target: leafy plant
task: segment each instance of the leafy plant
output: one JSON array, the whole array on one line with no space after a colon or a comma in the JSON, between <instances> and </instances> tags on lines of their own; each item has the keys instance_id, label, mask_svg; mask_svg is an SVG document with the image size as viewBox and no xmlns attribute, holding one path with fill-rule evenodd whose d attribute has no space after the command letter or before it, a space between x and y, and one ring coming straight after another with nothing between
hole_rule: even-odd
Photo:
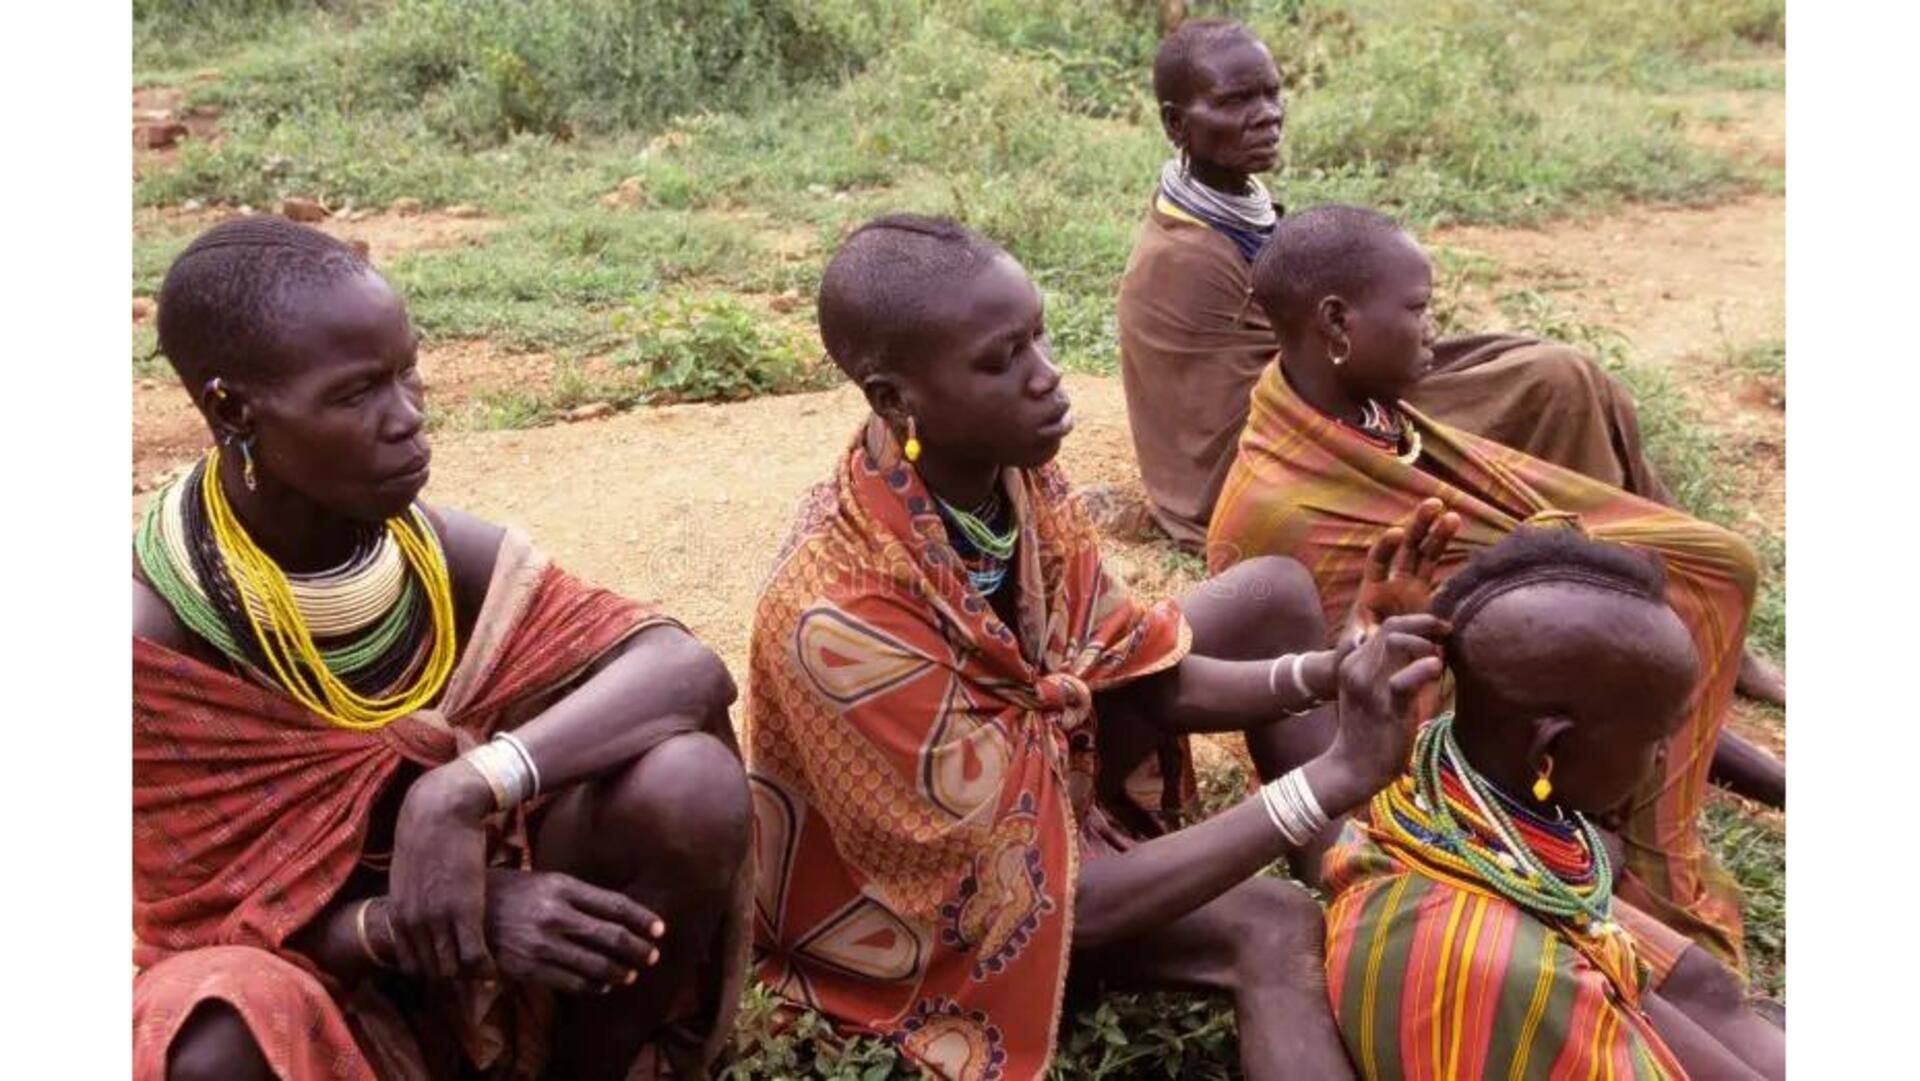
<instances>
[{"instance_id":1,"label":"leafy plant","mask_svg":"<svg viewBox=\"0 0 1920 1081\"><path fill-rule=\"evenodd\" d=\"M787 393L827 386L832 376L825 366L808 356L796 335L779 330L759 318L739 302L723 295L703 298L676 297L663 302L647 303L614 318L615 329L631 334L631 344L614 357L617 362L639 366L643 372L642 385L655 402L737 400L767 394Z\"/></svg>"}]
</instances>

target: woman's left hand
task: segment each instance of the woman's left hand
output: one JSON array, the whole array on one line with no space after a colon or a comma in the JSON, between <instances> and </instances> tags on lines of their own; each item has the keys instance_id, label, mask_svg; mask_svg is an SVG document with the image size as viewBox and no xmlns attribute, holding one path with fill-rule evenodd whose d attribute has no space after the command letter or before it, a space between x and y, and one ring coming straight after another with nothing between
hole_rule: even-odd
<instances>
[{"instance_id":1,"label":"woman's left hand","mask_svg":"<svg viewBox=\"0 0 1920 1081\"><path fill-rule=\"evenodd\" d=\"M457 759L427 772L410 787L399 812L389 883L390 908L398 967L412 975L433 980L493 975L494 965L485 941L486 855L485 818L495 809L492 792L475 769Z\"/></svg>"},{"instance_id":2,"label":"woman's left hand","mask_svg":"<svg viewBox=\"0 0 1920 1081\"><path fill-rule=\"evenodd\" d=\"M1461 525L1461 518L1436 497L1424 500L1407 520L1382 532L1370 547L1356 599L1343 639L1369 635L1390 617L1427 612L1439 563Z\"/></svg>"}]
</instances>

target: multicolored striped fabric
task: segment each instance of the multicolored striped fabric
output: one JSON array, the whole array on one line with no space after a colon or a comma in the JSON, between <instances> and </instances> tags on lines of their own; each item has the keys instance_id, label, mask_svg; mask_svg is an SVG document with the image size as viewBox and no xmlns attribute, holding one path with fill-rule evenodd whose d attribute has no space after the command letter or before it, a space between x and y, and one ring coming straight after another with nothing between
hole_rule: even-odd
<instances>
[{"instance_id":1,"label":"multicolored striped fabric","mask_svg":"<svg viewBox=\"0 0 1920 1081\"><path fill-rule=\"evenodd\" d=\"M1511 1081L1612 1078L1618 1081L1654 1081L1687 1077L1638 1005L1645 982L1624 988L1608 977L1564 929L1543 922L1500 896L1469 883L1428 877L1372 827L1350 823L1326 859L1326 888L1334 898L1327 915L1327 966L1330 1000L1347 1049L1362 1076L1373 1081L1436 1081L1460 1078L1503 1078Z\"/></svg>"},{"instance_id":2,"label":"multicolored striped fabric","mask_svg":"<svg viewBox=\"0 0 1920 1081\"><path fill-rule=\"evenodd\" d=\"M1758 573L1752 549L1734 533L1507 447L1436 422L1403 402L1399 405L1419 433L1425 450L1410 466L1314 409L1291 390L1278 364L1269 367L1255 386L1248 424L1210 527L1207 558L1212 574L1249 557L1279 553L1300 560L1316 578L1330 626L1338 626L1354 600L1369 544L1383 529L1403 521L1424 498L1438 497L1461 516L1462 527L1439 565L1442 578L1461 568L1471 551L1494 543L1523 524L1579 527L1598 539L1648 548L1664 557L1670 576L1669 600L1691 632L1703 662L1703 684L1687 723L1665 745L1661 766L1637 791L1620 829L1628 854L1617 894L1740 968L1744 957L1739 901L1733 881L1714 862L1698 830L1715 745L1730 703Z\"/></svg>"}]
</instances>

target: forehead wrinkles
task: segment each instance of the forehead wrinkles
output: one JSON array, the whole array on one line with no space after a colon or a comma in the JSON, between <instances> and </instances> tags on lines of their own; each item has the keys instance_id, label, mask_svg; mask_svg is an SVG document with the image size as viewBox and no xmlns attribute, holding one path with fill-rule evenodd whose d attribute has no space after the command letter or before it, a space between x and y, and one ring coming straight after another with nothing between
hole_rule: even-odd
<instances>
[{"instance_id":1,"label":"forehead wrinkles","mask_svg":"<svg viewBox=\"0 0 1920 1081\"><path fill-rule=\"evenodd\" d=\"M1225 39L1207 49L1195 58L1193 65L1195 88L1203 97L1269 85L1278 86L1277 68L1264 46L1250 36Z\"/></svg>"}]
</instances>

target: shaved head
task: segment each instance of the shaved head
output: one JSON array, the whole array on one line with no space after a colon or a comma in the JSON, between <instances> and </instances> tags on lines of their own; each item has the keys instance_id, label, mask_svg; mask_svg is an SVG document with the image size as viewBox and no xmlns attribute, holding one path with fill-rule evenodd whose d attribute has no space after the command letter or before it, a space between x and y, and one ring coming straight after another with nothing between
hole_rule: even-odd
<instances>
[{"instance_id":1,"label":"shaved head","mask_svg":"<svg viewBox=\"0 0 1920 1081\"><path fill-rule=\"evenodd\" d=\"M834 254L823 274L818 297L818 320L824 345L831 359L858 385L869 375L916 354L924 345L938 301L963 286L1005 251L984 237L949 219L910 214L892 214L873 220L854 231Z\"/></svg>"},{"instance_id":2,"label":"shaved head","mask_svg":"<svg viewBox=\"0 0 1920 1081\"><path fill-rule=\"evenodd\" d=\"M1192 19L1184 22L1160 43L1153 64L1153 87L1157 102L1179 106L1188 104L1197 89L1197 62L1211 49L1223 44L1249 42L1260 44L1259 39L1244 25L1231 20L1217 19Z\"/></svg>"},{"instance_id":3,"label":"shaved head","mask_svg":"<svg viewBox=\"0 0 1920 1081\"><path fill-rule=\"evenodd\" d=\"M1412 239L1393 218L1366 208L1337 204L1316 207L1282 217L1254 262L1251 273L1253 294L1284 342L1310 327L1319 303L1330 295L1356 302L1372 284L1386 257L1396 246L1413 245Z\"/></svg>"}]
</instances>

